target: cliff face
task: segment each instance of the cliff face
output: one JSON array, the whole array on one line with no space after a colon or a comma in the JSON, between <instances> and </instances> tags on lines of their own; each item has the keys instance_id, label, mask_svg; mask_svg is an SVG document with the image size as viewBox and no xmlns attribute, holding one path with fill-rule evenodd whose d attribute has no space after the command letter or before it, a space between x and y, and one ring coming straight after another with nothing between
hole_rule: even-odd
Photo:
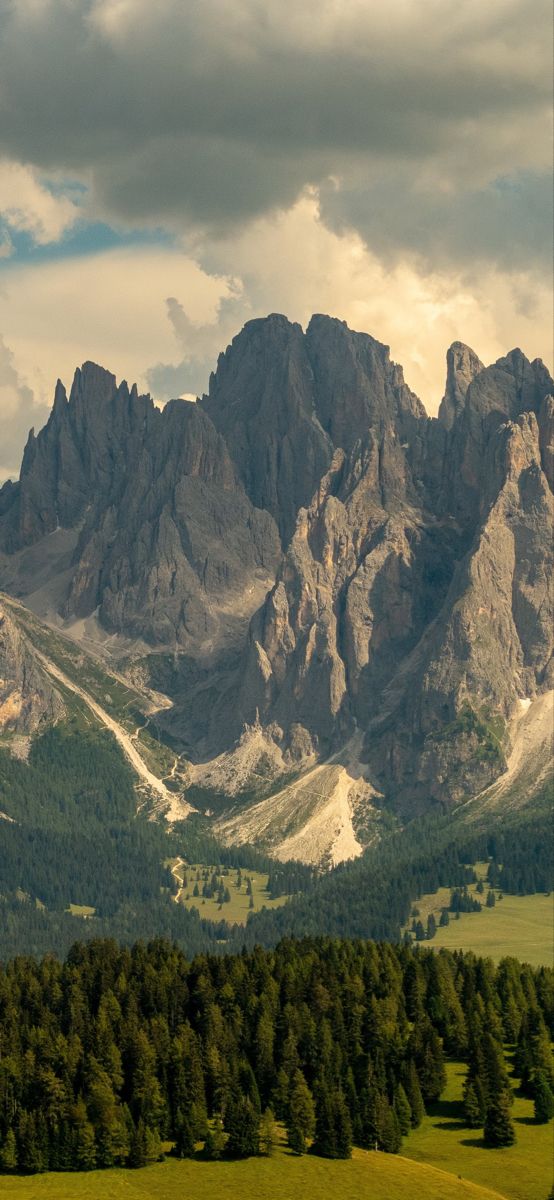
<instances>
[{"instance_id":1,"label":"cliff face","mask_svg":"<svg viewBox=\"0 0 554 1200\"><path fill-rule=\"evenodd\" d=\"M0 523L0 545L8 555L37 543L61 527L75 531L76 543L61 607L64 617L84 617L96 612L104 628L159 645L189 647L209 654L220 638L228 610L234 609L237 625L244 625L273 577L281 548L276 528L269 514L254 508L246 496L224 444L208 417L195 405L175 400L161 412L149 400L91 363L76 373L69 400L59 383L50 422L36 438L31 433L25 452L19 484L11 488ZM27 580L27 591L33 591L33 578Z\"/></svg>"},{"instance_id":2,"label":"cliff face","mask_svg":"<svg viewBox=\"0 0 554 1200\"><path fill-rule=\"evenodd\" d=\"M57 720L64 712L63 701L40 662L31 644L18 624L17 619L0 598L0 735L15 734L30 735L41 726Z\"/></svg>"},{"instance_id":3,"label":"cliff face","mask_svg":"<svg viewBox=\"0 0 554 1200\"><path fill-rule=\"evenodd\" d=\"M437 419L429 419L384 345L329 317L315 316L305 332L279 315L249 323L220 358L207 395L196 405L174 400L162 411L91 363L76 374L69 401L59 384L49 424L26 448L20 482L0 491L0 584L33 546L48 554L48 538L60 525L75 534L59 605L63 617L96 615L105 628L177 653L172 663L150 659L156 678L176 699L167 722L192 756L229 750L246 726L265 729L285 768L337 752L357 730L370 786L406 811L457 802L485 787L503 771L510 748L510 722L517 705L552 686L552 486L554 418L553 383L543 365L515 350L488 368L461 342L448 351L446 391ZM34 589L19 573L19 592Z\"/></svg>"}]
</instances>

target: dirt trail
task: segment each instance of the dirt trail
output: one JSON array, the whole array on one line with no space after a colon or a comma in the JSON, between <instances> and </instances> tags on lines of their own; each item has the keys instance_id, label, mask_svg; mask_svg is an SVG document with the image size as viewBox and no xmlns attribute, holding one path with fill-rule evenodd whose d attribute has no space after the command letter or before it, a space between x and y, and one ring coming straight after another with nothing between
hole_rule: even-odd
<instances>
[{"instance_id":1,"label":"dirt trail","mask_svg":"<svg viewBox=\"0 0 554 1200\"><path fill-rule=\"evenodd\" d=\"M128 734L118 722L113 718L82 688L71 680L59 667L34 646L34 653L48 673L75 694L79 696L100 721L112 732L141 781L152 791L157 794L162 802L161 807L170 809L173 816L178 801L180 820L193 810L188 803L166 788L165 784L149 770L133 743L134 735Z\"/></svg>"},{"instance_id":2,"label":"dirt trail","mask_svg":"<svg viewBox=\"0 0 554 1200\"><path fill-rule=\"evenodd\" d=\"M179 857L171 868L171 873L178 884L178 890L176 894L173 898L175 903L179 903L184 889L183 882L183 876L178 874L180 868L184 867L185 863L183 859Z\"/></svg>"}]
</instances>

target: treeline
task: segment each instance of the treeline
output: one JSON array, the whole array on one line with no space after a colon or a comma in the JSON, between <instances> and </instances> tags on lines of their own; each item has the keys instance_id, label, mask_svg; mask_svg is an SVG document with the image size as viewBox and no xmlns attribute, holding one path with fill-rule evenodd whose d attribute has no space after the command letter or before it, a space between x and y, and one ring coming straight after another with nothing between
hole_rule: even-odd
<instances>
[{"instance_id":1,"label":"treeline","mask_svg":"<svg viewBox=\"0 0 554 1200\"><path fill-rule=\"evenodd\" d=\"M554 973L506 960L497 968L475 956L320 938L282 941L274 950L187 959L177 947L160 940L126 949L109 940L74 945L64 964L49 956L41 962L19 957L0 970L0 1168L6 1172L92 1169L122 1164L138 1167L161 1157L163 1141L171 1141L178 1156L238 1157L271 1152L275 1137L275 1117L285 1123L290 1147L298 1155L309 1150L328 1157L349 1157L353 1144L394 1153L445 1087L445 1054L467 1061L466 1122L483 1124L489 1145L506 1145L514 1138L509 1111L511 1097L502 1048L503 1041L516 1042L525 1087L534 1095L538 1118L552 1100L554 1076L548 1036L554 1021Z\"/></svg>"}]
</instances>

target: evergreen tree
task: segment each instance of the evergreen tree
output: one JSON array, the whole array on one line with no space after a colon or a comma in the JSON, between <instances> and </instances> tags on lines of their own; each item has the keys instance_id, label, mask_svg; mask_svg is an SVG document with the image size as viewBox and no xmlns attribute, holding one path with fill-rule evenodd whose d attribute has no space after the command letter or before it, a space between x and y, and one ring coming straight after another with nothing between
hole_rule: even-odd
<instances>
[{"instance_id":1,"label":"evergreen tree","mask_svg":"<svg viewBox=\"0 0 554 1200\"><path fill-rule=\"evenodd\" d=\"M352 1155L352 1128L351 1121L343 1092L340 1090L335 1094L334 1101L334 1113L336 1157L340 1159L349 1159Z\"/></svg>"},{"instance_id":2,"label":"evergreen tree","mask_svg":"<svg viewBox=\"0 0 554 1200\"><path fill-rule=\"evenodd\" d=\"M289 1099L286 1121L289 1146L298 1154L302 1154L306 1152L308 1142L314 1137L316 1125L316 1119L314 1103L311 1093L301 1072L296 1070L293 1085Z\"/></svg>"},{"instance_id":3,"label":"evergreen tree","mask_svg":"<svg viewBox=\"0 0 554 1200\"><path fill-rule=\"evenodd\" d=\"M16 1172L18 1164L17 1145L15 1135L11 1127L7 1132L2 1146L0 1150L0 1171L8 1173Z\"/></svg>"},{"instance_id":4,"label":"evergreen tree","mask_svg":"<svg viewBox=\"0 0 554 1200\"><path fill-rule=\"evenodd\" d=\"M515 1130L510 1114L510 1097L506 1091L502 1091L489 1101L487 1108L484 1127L484 1137L485 1145L489 1147L507 1147L515 1143Z\"/></svg>"},{"instance_id":5,"label":"evergreen tree","mask_svg":"<svg viewBox=\"0 0 554 1200\"><path fill-rule=\"evenodd\" d=\"M265 1157L269 1157L273 1154L278 1142L278 1132L273 1112L269 1107L264 1112L261 1119L259 1133L259 1153Z\"/></svg>"},{"instance_id":6,"label":"evergreen tree","mask_svg":"<svg viewBox=\"0 0 554 1200\"><path fill-rule=\"evenodd\" d=\"M546 1124L554 1115L554 1095L544 1072L540 1071L536 1073L534 1081L534 1106L535 1120L541 1124Z\"/></svg>"},{"instance_id":7,"label":"evergreen tree","mask_svg":"<svg viewBox=\"0 0 554 1200\"><path fill-rule=\"evenodd\" d=\"M314 1154L333 1159L338 1158L333 1100L331 1093L326 1086L320 1086L316 1098L316 1113L315 1136L312 1148Z\"/></svg>"},{"instance_id":8,"label":"evergreen tree","mask_svg":"<svg viewBox=\"0 0 554 1200\"><path fill-rule=\"evenodd\" d=\"M425 1108L418 1075L414 1061L411 1058L404 1080L404 1085L412 1115L411 1123L413 1128L419 1127L425 1115Z\"/></svg>"},{"instance_id":9,"label":"evergreen tree","mask_svg":"<svg viewBox=\"0 0 554 1200\"><path fill-rule=\"evenodd\" d=\"M221 1159L225 1151L226 1139L221 1116L217 1115L214 1119L213 1124L208 1130L205 1141L204 1150L204 1156L212 1161L217 1161Z\"/></svg>"},{"instance_id":10,"label":"evergreen tree","mask_svg":"<svg viewBox=\"0 0 554 1200\"><path fill-rule=\"evenodd\" d=\"M173 1152L175 1156L182 1159L195 1157L195 1140L191 1123L187 1114L179 1113L176 1124L174 1149Z\"/></svg>"},{"instance_id":11,"label":"evergreen tree","mask_svg":"<svg viewBox=\"0 0 554 1200\"><path fill-rule=\"evenodd\" d=\"M490 888L487 894L486 907L490 908L495 906L496 902L495 892Z\"/></svg>"},{"instance_id":12,"label":"evergreen tree","mask_svg":"<svg viewBox=\"0 0 554 1200\"><path fill-rule=\"evenodd\" d=\"M474 1083L466 1081L466 1085L464 1089L464 1100L463 1104L465 1121L468 1127L472 1129L482 1128L484 1123L484 1115Z\"/></svg>"},{"instance_id":13,"label":"evergreen tree","mask_svg":"<svg viewBox=\"0 0 554 1200\"><path fill-rule=\"evenodd\" d=\"M225 1119L225 1124L228 1135L225 1151L227 1157L234 1159L242 1159L259 1154L259 1115L250 1099L241 1096L238 1101L231 1104Z\"/></svg>"},{"instance_id":14,"label":"evergreen tree","mask_svg":"<svg viewBox=\"0 0 554 1200\"><path fill-rule=\"evenodd\" d=\"M412 1116L412 1111L405 1090L400 1082L396 1089L394 1099L394 1110L396 1114L401 1135L405 1136L409 1134L411 1128Z\"/></svg>"},{"instance_id":15,"label":"evergreen tree","mask_svg":"<svg viewBox=\"0 0 554 1200\"><path fill-rule=\"evenodd\" d=\"M145 1166L148 1160L147 1155L146 1129L142 1118L140 1118L135 1128L131 1137L128 1161L127 1166L134 1168L139 1168Z\"/></svg>"}]
</instances>

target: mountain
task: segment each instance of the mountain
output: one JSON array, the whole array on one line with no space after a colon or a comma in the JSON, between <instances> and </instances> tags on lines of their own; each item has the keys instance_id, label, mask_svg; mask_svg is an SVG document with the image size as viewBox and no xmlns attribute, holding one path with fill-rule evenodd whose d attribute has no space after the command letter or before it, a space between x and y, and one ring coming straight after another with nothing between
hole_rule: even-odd
<instances>
[{"instance_id":1,"label":"mountain","mask_svg":"<svg viewBox=\"0 0 554 1200\"><path fill-rule=\"evenodd\" d=\"M314 315L305 332L281 315L249 322L220 357L207 394L194 404L174 399L163 410L92 363L77 371L69 399L59 383L49 423L27 443L19 481L0 490L0 587L132 679L140 678L172 701L157 716L157 733L179 753L191 803L215 821L219 837L260 842L280 857L333 862L358 854L391 816L400 822L431 809L449 811L483 794L507 773L526 727L524 756L540 756L540 784L548 744L528 731L544 727L544 698L552 687L553 614L552 569L554 385L543 363L515 350L488 368L459 341L448 350L446 390L437 418L429 418L384 345L330 317ZM519 802L529 800L535 786L528 772Z\"/></svg>"}]
</instances>

